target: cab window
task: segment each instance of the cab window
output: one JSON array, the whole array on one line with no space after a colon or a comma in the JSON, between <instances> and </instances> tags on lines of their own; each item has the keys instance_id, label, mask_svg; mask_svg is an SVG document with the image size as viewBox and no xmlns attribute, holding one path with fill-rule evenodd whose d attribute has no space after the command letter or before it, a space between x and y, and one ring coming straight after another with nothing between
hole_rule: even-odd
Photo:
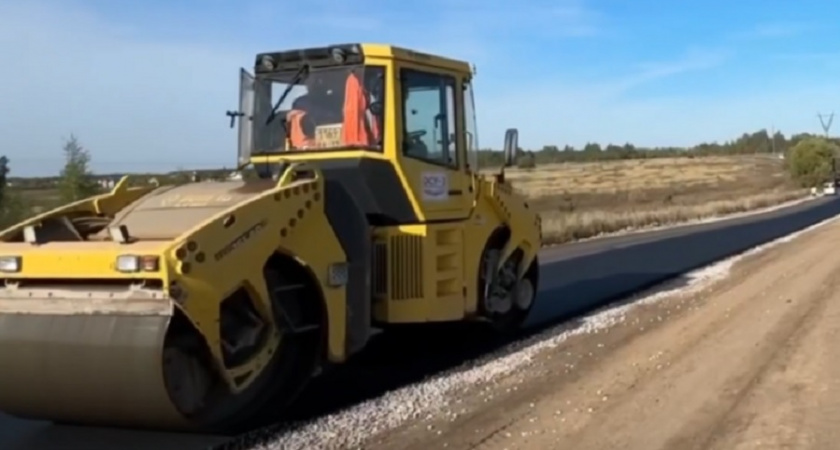
<instances>
[{"instance_id":1,"label":"cab window","mask_svg":"<svg viewBox=\"0 0 840 450\"><path fill-rule=\"evenodd\" d=\"M255 86L256 106L253 130L255 153L274 153L288 151L382 150L384 106L384 66L349 65L302 70L292 70L260 75Z\"/></svg>"},{"instance_id":2,"label":"cab window","mask_svg":"<svg viewBox=\"0 0 840 450\"><path fill-rule=\"evenodd\" d=\"M456 81L454 77L430 73L409 69L401 69L403 127L402 150L404 155L434 164L457 168L459 164L456 148L456 119L455 103Z\"/></svg>"}]
</instances>

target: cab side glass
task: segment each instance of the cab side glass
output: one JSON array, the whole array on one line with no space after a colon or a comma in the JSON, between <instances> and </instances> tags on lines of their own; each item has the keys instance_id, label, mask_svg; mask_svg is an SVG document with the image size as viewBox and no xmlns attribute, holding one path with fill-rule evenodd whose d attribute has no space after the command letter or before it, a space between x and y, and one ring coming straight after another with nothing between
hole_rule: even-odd
<instances>
[{"instance_id":1,"label":"cab side glass","mask_svg":"<svg viewBox=\"0 0 840 450\"><path fill-rule=\"evenodd\" d=\"M376 145L381 148L384 137L385 126L384 122L385 110L385 66L366 66L364 76L364 87L367 94L368 111L370 115L368 119L371 124L375 122L376 132L373 133L376 140Z\"/></svg>"},{"instance_id":2,"label":"cab side glass","mask_svg":"<svg viewBox=\"0 0 840 450\"><path fill-rule=\"evenodd\" d=\"M456 81L454 77L418 71L410 69L402 69L400 74L402 86L403 125L402 150L404 155L438 165L457 168L459 164L456 149L455 93Z\"/></svg>"},{"instance_id":3,"label":"cab side glass","mask_svg":"<svg viewBox=\"0 0 840 450\"><path fill-rule=\"evenodd\" d=\"M479 168L478 153L478 141L477 120L475 114L475 109L472 85L468 80L462 83L464 96L464 116L466 135L466 144L468 168L469 172L478 172Z\"/></svg>"},{"instance_id":4,"label":"cab side glass","mask_svg":"<svg viewBox=\"0 0 840 450\"><path fill-rule=\"evenodd\" d=\"M254 140L252 132L252 123L255 105L255 80L254 76L244 69L240 69L240 102L239 109L236 113L232 113L231 117L239 116L238 141L238 165L243 166L249 164L253 148Z\"/></svg>"}]
</instances>

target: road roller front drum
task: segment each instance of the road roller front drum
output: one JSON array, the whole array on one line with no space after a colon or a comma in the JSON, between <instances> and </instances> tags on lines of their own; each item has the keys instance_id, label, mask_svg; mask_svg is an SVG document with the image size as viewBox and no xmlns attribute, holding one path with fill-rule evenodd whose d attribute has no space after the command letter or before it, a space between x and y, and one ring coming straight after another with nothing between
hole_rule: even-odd
<instances>
[{"instance_id":1,"label":"road roller front drum","mask_svg":"<svg viewBox=\"0 0 840 450\"><path fill-rule=\"evenodd\" d=\"M73 298L47 297L0 298L0 410L19 417L71 424L163 429L217 433L238 433L267 422L292 401L312 375L320 361L323 342L319 293L304 270L298 265L281 264L278 268L266 268L265 274L273 305L275 325L270 329L280 333L278 345L254 379L241 390L230 389L220 375L221 365L213 364L206 342L183 314L168 299L160 298L145 303L95 297ZM244 340L254 344L253 336Z\"/></svg>"},{"instance_id":2,"label":"road roller front drum","mask_svg":"<svg viewBox=\"0 0 840 450\"><path fill-rule=\"evenodd\" d=\"M279 341L264 365L255 367L259 372L242 390L234 391L225 384L218 372L220 365L212 363L206 345L196 330L184 322L173 320L173 328L167 341L166 360L170 370L167 381L171 397L181 411L202 430L237 433L278 418L278 413L293 400L312 375L320 357L322 342L320 318L313 306L318 300L317 291L299 266L274 268L269 264L264 272L268 290L271 294L275 322L270 326L256 319L256 310L247 306L253 303L243 300L244 289L232 297L238 300L227 303L232 306L221 310L232 316L221 320L228 332L228 338L233 339L232 330L236 330L239 342L222 345L228 348L224 362L240 363L260 351L271 342L270 337L262 332L279 333ZM235 346L241 353L229 353Z\"/></svg>"}]
</instances>

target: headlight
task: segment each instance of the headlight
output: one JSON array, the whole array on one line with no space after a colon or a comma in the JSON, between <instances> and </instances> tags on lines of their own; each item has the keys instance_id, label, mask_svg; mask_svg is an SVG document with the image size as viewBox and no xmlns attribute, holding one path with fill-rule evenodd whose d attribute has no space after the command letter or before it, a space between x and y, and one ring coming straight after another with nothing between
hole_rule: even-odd
<instances>
[{"instance_id":1,"label":"headlight","mask_svg":"<svg viewBox=\"0 0 840 450\"><path fill-rule=\"evenodd\" d=\"M159 257L154 255L121 255L117 257L116 264L116 270L123 273L148 272L155 272L159 270Z\"/></svg>"},{"instance_id":2,"label":"headlight","mask_svg":"<svg viewBox=\"0 0 840 450\"><path fill-rule=\"evenodd\" d=\"M21 271L21 257L17 256L0 256L0 272L13 273Z\"/></svg>"},{"instance_id":3,"label":"headlight","mask_svg":"<svg viewBox=\"0 0 840 450\"><path fill-rule=\"evenodd\" d=\"M117 257L116 266L116 270L120 272L138 272L140 267L139 256L133 255L121 255Z\"/></svg>"}]
</instances>

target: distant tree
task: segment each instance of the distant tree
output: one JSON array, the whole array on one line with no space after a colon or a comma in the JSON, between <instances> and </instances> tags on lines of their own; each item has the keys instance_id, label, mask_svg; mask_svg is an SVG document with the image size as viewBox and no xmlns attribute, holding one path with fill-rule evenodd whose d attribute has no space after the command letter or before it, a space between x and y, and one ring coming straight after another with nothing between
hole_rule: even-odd
<instances>
[{"instance_id":1,"label":"distant tree","mask_svg":"<svg viewBox=\"0 0 840 450\"><path fill-rule=\"evenodd\" d=\"M187 170L184 167L178 166L174 172L170 172L167 176L167 183L170 183L179 185L189 183L191 182L191 172Z\"/></svg>"},{"instance_id":2,"label":"distant tree","mask_svg":"<svg viewBox=\"0 0 840 450\"><path fill-rule=\"evenodd\" d=\"M601 144L590 142L584 146L583 151L584 152L588 154L599 154L603 151L600 145Z\"/></svg>"},{"instance_id":3,"label":"distant tree","mask_svg":"<svg viewBox=\"0 0 840 450\"><path fill-rule=\"evenodd\" d=\"M528 151L526 152L521 152L516 161L517 167L521 169L532 169L536 167L536 158L534 152Z\"/></svg>"},{"instance_id":4,"label":"distant tree","mask_svg":"<svg viewBox=\"0 0 840 450\"><path fill-rule=\"evenodd\" d=\"M834 162L840 153L840 149L837 144L820 137L805 137L797 142L790 150L786 159L791 176L804 187L814 187L833 179Z\"/></svg>"},{"instance_id":5,"label":"distant tree","mask_svg":"<svg viewBox=\"0 0 840 450\"><path fill-rule=\"evenodd\" d=\"M0 156L0 229L4 229L24 218L26 209L20 196L12 192L8 188L8 175L10 170L8 166L9 160L6 156Z\"/></svg>"},{"instance_id":6,"label":"distant tree","mask_svg":"<svg viewBox=\"0 0 840 450\"><path fill-rule=\"evenodd\" d=\"M0 207L4 207L6 204L6 200L7 176L9 172L8 164L9 162L8 158L4 155L5 156L0 156Z\"/></svg>"},{"instance_id":7,"label":"distant tree","mask_svg":"<svg viewBox=\"0 0 840 450\"><path fill-rule=\"evenodd\" d=\"M61 200L64 204L93 196L100 192L100 188L90 171L89 166L91 158L88 151L83 147L75 136L71 135L65 143L63 150L65 158L65 165L60 174L58 185Z\"/></svg>"},{"instance_id":8,"label":"distant tree","mask_svg":"<svg viewBox=\"0 0 840 450\"><path fill-rule=\"evenodd\" d=\"M790 156L790 149L803 140L819 136L808 133L784 134L780 131L770 132L766 129L748 133L743 133L733 139L723 142L702 142L690 147L647 147L628 142L623 144L605 142L599 143L592 141L576 148L567 144L561 146L550 144L543 145L541 149L534 149L533 154L537 166L556 163L578 163L635 159L672 158L691 158L711 156L762 154L775 157L785 154ZM10 177L9 181L15 185L15 190L34 190L55 189L59 184L59 176L31 178ZM504 162L504 154L499 149L483 148L478 150L479 167L486 171L501 166ZM163 184L189 182L191 168L180 168L173 172L136 174L146 179L154 176ZM223 168L210 170L204 169L198 171L201 179L213 179L224 178L230 171ZM124 173L101 174L101 178L120 178ZM840 146L840 139L832 138L828 140ZM517 152L517 162L524 152L520 148ZM250 172L245 178L253 176Z\"/></svg>"},{"instance_id":9,"label":"distant tree","mask_svg":"<svg viewBox=\"0 0 840 450\"><path fill-rule=\"evenodd\" d=\"M725 142L703 142L690 147L641 147L628 142L622 145L616 144L589 142L578 148L565 144L558 152L558 146L549 144L534 152L537 164L565 163L659 158L716 156L760 154L783 154L803 139L817 136L806 133L791 134L787 137L780 131L770 132L764 129L749 133L743 133L736 138ZM497 167L503 163L503 153L485 148L478 151L480 166L486 168ZM830 139L837 144L840 145L840 139Z\"/></svg>"}]
</instances>

